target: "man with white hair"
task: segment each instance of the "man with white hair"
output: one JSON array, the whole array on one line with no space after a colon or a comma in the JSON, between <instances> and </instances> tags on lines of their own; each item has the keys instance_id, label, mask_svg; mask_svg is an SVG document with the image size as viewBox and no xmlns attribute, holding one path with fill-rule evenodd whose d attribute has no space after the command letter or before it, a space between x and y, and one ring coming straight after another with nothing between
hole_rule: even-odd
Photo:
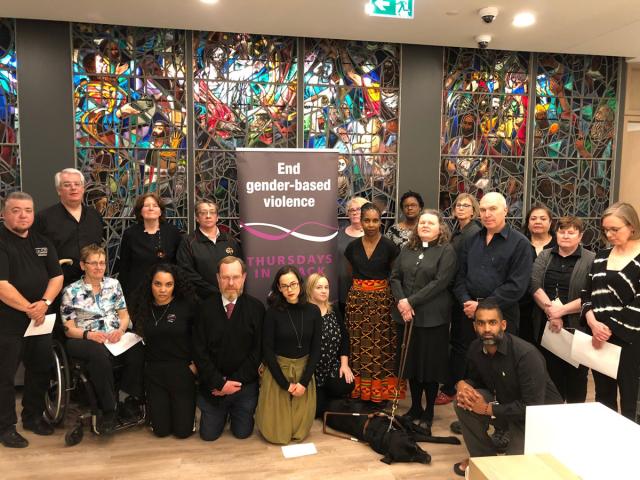
<instances>
[{"instance_id":1,"label":"man with white hair","mask_svg":"<svg viewBox=\"0 0 640 480\"><path fill-rule=\"evenodd\" d=\"M85 246L92 244L103 245L103 237L104 225L101 215L93 208L83 204L85 189L85 181L83 173L74 168L66 168L55 174L55 186L61 201L41 211L36 215L34 229L49 239L53 244L60 259L70 259L72 263L63 264L64 285L67 285L79 279L82 274L79 263L80 257L80 250Z\"/></svg>"},{"instance_id":2,"label":"man with white hair","mask_svg":"<svg viewBox=\"0 0 640 480\"><path fill-rule=\"evenodd\" d=\"M517 335L519 323L519 311L518 302L528 287L533 261L530 244L526 237L506 223L506 217L508 210L505 197L496 191L484 195L480 201L480 217L483 228L463 244L459 256L459 269L454 288L454 293L463 306L465 314L472 323L479 300L490 297L495 298L506 319L509 332Z\"/></svg>"}]
</instances>

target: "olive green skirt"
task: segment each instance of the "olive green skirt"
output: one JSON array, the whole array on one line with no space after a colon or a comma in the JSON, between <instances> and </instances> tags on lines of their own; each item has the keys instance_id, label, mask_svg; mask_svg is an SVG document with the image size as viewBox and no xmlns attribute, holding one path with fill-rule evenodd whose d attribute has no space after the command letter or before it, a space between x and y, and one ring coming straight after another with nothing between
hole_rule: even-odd
<instances>
[{"instance_id":1,"label":"olive green skirt","mask_svg":"<svg viewBox=\"0 0 640 480\"><path fill-rule=\"evenodd\" d=\"M288 391L281 388L275 380L267 367L262 374L258 404L255 417L256 426L264 438L271 443L284 444L301 441L306 438L311 428L315 416L316 404L316 391L315 378L312 376L304 395L300 397L292 396ZM290 383L298 383L307 363L308 356L297 359L293 359L277 356L276 358L285 377Z\"/></svg>"}]
</instances>

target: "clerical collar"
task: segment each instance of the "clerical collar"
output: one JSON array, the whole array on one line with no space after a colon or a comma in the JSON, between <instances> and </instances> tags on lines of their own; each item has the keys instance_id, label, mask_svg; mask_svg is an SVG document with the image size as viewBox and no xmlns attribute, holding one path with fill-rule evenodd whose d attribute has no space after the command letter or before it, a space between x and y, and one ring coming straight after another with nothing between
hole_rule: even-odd
<instances>
[{"instance_id":1,"label":"clerical collar","mask_svg":"<svg viewBox=\"0 0 640 480\"><path fill-rule=\"evenodd\" d=\"M422 244L423 248L428 248L429 246L429 242L423 241Z\"/></svg>"}]
</instances>

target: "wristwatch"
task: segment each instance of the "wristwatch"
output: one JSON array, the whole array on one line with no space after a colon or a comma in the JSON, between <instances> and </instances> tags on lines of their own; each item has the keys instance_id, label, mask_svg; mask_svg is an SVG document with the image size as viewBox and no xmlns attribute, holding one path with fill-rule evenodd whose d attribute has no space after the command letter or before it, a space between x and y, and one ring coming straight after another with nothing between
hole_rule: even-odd
<instances>
[{"instance_id":1,"label":"wristwatch","mask_svg":"<svg viewBox=\"0 0 640 480\"><path fill-rule=\"evenodd\" d=\"M49 306L53 303L51 301L46 298L43 297L41 300L47 305L45 306Z\"/></svg>"}]
</instances>

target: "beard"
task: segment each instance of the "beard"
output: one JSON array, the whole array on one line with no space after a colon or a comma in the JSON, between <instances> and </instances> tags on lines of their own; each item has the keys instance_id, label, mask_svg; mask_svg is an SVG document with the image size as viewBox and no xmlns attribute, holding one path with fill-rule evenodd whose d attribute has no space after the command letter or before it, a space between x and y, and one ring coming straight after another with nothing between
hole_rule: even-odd
<instances>
[{"instance_id":1,"label":"beard","mask_svg":"<svg viewBox=\"0 0 640 480\"><path fill-rule=\"evenodd\" d=\"M504 331L502 331L498 333L499 334L488 336L479 336L483 344L483 345L488 346L499 345L504 339Z\"/></svg>"},{"instance_id":2,"label":"beard","mask_svg":"<svg viewBox=\"0 0 640 480\"><path fill-rule=\"evenodd\" d=\"M243 292L242 288L239 289L229 290L221 292L224 297L228 300L232 302L235 302L239 296L241 296Z\"/></svg>"}]
</instances>

